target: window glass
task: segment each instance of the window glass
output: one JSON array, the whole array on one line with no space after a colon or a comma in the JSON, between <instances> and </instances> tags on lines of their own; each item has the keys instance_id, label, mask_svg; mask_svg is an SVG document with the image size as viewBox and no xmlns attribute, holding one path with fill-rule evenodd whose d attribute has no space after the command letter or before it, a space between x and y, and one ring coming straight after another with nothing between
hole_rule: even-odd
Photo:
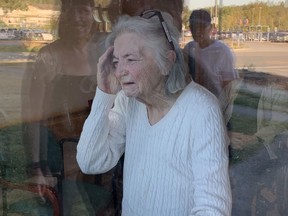
<instances>
[{"instance_id":1,"label":"window glass","mask_svg":"<svg viewBox=\"0 0 288 216\"><path fill-rule=\"evenodd\" d=\"M101 174L83 174L76 161L76 149L84 123L90 112L97 85L97 64L105 49L104 41L121 14L138 15L146 9L159 9L170 13L181 34L179 42L187 61L187 69L194 68L195 73L187 74L188 79L203 85L219 99L225 121L229 138L229 171L232 194L232 215L288 215L288 169L287 165L288 139L288 1L247 2L227 1L192 1L172 0L168 1L148 0L131 1L127 0L31 0L16 4L6 2L0 10L0 174L1 198L0 211L22 215L56 215L60 213L67 215L93 215L100 213L120 214L122 200L124 155L113 169ZM197 27L191 21L191 12L201 8L207 11L212 19ZM199 40L206 33L213 43L225 44L227 51L211 50L201 47ZM205 74L206 69L213 71L210 75ZM216 81L216 88L211 87Z\"/></svg>"}]
</instances>

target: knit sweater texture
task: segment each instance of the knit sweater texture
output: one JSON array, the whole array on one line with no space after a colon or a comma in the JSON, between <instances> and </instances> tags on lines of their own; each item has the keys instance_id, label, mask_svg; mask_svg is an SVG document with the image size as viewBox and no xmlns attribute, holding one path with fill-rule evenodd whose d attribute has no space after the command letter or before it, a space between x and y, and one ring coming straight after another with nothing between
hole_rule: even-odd
<instances>
[{"instance_id":1,"label":"knit sweater texture","mask_svg":"<svg viewBox=\"0 0 288 216\"><path fill-rule=\"evenodd\" d=\"M231 193L228 173L227 136L217 98L207 90L192 81L184 90L168 113L156 124L152 125L148 121L146 106L135 99L126 97L122 91L115 95L109 95L97 89L91 112L84 125L77 149L77 160L82 171L89 174L103 173L114 167L121 156L125 152L122 211L122 216L149 216L214 215L230 215L231 209Z\"/></svg>"}]
</instances>

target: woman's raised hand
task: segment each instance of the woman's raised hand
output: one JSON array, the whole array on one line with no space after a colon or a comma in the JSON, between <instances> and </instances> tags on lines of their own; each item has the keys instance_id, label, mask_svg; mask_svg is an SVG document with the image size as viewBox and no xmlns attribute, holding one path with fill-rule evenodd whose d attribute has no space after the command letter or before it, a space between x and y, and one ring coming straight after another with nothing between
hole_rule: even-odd
<instances>
[{"instance_id":1,"label":"woman's raised hand","mask_svg":"<svg viewBox=\"0 0 288 216\"><path fill-rule=\"evenodd\" d=\"M116 94L121 88L120 84L117 79L115 75L115 68L113 65L113 53L114 47L110 46L105 52L99 59L99 61L97 67L97 84L98 88L105 92L109 94Z\"/></svg>"}]
</instances>

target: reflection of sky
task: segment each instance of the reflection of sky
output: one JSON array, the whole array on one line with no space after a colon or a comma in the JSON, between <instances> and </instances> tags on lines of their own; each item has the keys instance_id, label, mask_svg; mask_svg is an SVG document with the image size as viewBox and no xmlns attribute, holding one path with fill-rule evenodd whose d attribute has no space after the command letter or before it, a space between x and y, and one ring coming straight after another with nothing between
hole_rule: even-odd
<instances>
[{"instance_id":1,"label":"reflection of sky","mask_svg":"<svg viewBox=\"0 0 288 216\"><path fill-rule=\"evenodd\" d=\"M190 0L184 0L186 6L187 5L188 5L190 9L195 9L205 7L210 7L211 5L215 5L215 1L217 0L196 0L198 1ZM257 0L222 0L218 0L218 2L222 1L224 6L231 5L242 5L257 2ZM261 0L264 2L268 2L277 3L285 1L283 0Z\"/></svg>"}]
</instances>

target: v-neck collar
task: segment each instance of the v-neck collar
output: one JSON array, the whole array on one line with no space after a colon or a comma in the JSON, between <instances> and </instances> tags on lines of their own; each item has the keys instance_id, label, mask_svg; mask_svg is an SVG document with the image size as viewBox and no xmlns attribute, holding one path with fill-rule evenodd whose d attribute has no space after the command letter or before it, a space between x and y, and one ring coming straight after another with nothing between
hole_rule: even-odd
<instances>
[{"instance_id":1,"label":"v-neck collar","mask_svg":"<svg viewBox=\"0 0 288 216\"><path fill-rule=\"evenodd\" d=\"M141 115L143 115L144 122L146 126L147 127L151 129L155 129L164 125L165 125L166 122L169 121L169 118L174 115L177 115L178 112L180 107L179 106L180 103L185 94L185 90L186 92L188 88L187 88L191 83L187 85L176 100L175 102L169 111L156 123L152 125L150 124L148 116L148 112L146 107L145 104L141 103L140 102L141 110L140 108Z\"/></svg>"}]
</instances>

